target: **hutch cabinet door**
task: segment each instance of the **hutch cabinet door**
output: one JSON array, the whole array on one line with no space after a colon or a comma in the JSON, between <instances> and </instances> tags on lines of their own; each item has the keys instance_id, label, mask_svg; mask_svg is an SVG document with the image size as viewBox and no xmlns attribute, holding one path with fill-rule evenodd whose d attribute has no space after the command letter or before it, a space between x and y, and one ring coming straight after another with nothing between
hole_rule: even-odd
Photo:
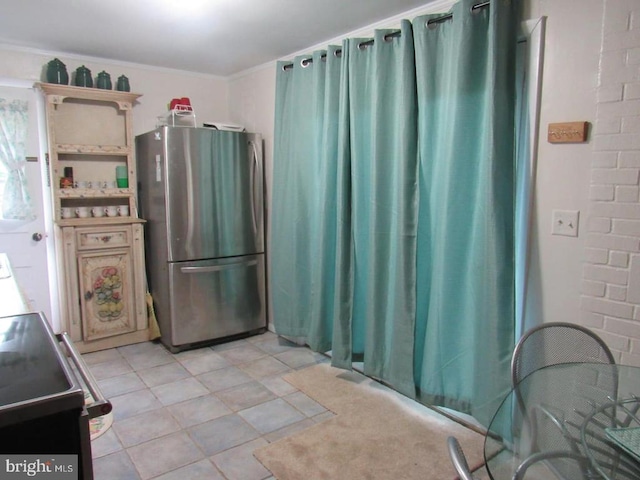
<instances>
[{"instance_id":1,"label":"hutch cabinet door","mask_svg":"<svg viewBox=\"0 0 640 480\"><path fill-rule=\"evenodd\" d=\"M109 249L107 250L96 250L78 254L79 282L82 314L83 340L88 341L132 332L136 330L135 296L133 286L133 265L130 249Z\"/></svg>"}]
</instances>

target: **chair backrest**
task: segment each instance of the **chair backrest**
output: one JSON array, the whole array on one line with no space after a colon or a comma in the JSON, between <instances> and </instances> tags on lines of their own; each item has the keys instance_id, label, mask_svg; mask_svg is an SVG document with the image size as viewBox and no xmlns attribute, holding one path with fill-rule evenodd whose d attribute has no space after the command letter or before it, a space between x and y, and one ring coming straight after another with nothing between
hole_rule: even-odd
<instances>
[{"instance_id":1,"label":"chair backrest","mask_svg":"<svg viewBox=\"0 0 640 480\"><path fill-rule=\"evenodd\" d=\"M548 467L556 473L557 477L563 479L586 478L583 474L584 465L572 459L572 455L579 455L580 446L580 426L591 407L582 395L584 389L590 391L595 387L602 392L602 398L615 397L617 393L617 377L615 373L615 360L610 350L600 337L585 327L571 323L555 322L542 324L526 332L517 344L512 357L511 367L512 381L521 414L527 423L526 429L535 440L535 449L551 455L546 461ZM594 385L592 376L588 375L583 378L567 378L566 390L558 385L544 385L522 381L530 374L542 368L557 365L584 362L611 365L613 375L605 375ZM554 400L558 393L563 402Z\"/></svg>"},{"instance_id":2,"label":"chair backrest","mask_svg":"<svg viewBox=\"0 0 640 480\"><path fill-rule=\"evenodd\" d=\"M450 436L448 439L448 446L449 454L460 480L474 480L471 473L465 456L461 446L455 437Z\"/></svg>"},{"instance_id":3,"label":"chair backrest","mask_svg":"<svg viewBox=\"0 0 640 480\"><path fill-rule=\"evenodd\" d=\"M609 348L599 336L590 330L582 326L575 324L560 322L540 324L525 333L517 344L512 357L511 367L512 385L514 386L525 377L534 371L547 366L568 363L586 362L615 364L615 360Z\"/></svg>"}]
</instances>

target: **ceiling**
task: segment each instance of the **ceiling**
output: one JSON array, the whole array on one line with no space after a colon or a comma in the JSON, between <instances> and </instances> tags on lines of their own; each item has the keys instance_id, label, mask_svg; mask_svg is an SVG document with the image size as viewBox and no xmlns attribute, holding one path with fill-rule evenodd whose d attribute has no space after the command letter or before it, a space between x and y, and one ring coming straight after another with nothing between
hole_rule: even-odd
<instances>
[{"instance_id":1,"label":"ceiling","mask_svg":"<svg viewBox=\"0 0 640 480\"><path fill-rule=\"evenodd\" d=\"M31 0L0 0L0 44L148 65L223 76L228 76L288 55L424 5L435 0L57 0L53 1Z\"/></svg>"}]
</instances>

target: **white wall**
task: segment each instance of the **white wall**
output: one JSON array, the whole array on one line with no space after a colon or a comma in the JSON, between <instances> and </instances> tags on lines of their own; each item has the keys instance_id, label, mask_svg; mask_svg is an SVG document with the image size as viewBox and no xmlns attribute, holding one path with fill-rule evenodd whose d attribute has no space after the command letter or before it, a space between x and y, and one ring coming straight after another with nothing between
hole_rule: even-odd
<instances>
[{"instance_id":1,"label":"white wall","mask_svg":"<svg viewBox=\"0 0 640 480\"><path fill-rule=\"evenodd\" d=\"M129 78L132 92L143 94L133 109L134 125L134 134L142 133L155 128L157 116L166 113L168 105L172 98L189 97L199 125L204 121L227 121L229 117L228 87L227 80L223 78L165 69L159 69L92 58L84 58L56 53L14 49L6 46L0 46L0 77L12 78L36 82L45 80L44 74L47 62L57 57L64 63L70 76L77 67L84 65L90 69L94 79L100 71L105 70L110 74L114 87L117 77L123 74Z\"/></svg>"},{"instance_id":2,"label":"white wall","mask_svg":"<svg viewBox=\"0 0 640 480\"><path fill-rule=\"evenodd\" d=\"M588 201L591 164L591 140L582 144L552 144L547 141L548 123L585 120L593 124L596 113L595 93L597 85L603 6L603 0L581 0L579 9L573 0L529 0L526 4L524 18L547 17L540 115L540 131L533 225L532 282L541 303L534 309L545 322L563 321L582 324L584 320L580 307L580 293ZM578 210L581 216L578 237L551 235L553 209L564 210Z\"/></svg>"}]
</instances>

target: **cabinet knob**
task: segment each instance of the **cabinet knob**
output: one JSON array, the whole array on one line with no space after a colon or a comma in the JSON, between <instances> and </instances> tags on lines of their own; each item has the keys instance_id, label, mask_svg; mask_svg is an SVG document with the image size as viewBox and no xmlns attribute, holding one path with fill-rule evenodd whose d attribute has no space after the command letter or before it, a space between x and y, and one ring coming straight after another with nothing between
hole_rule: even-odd
<instances>
[{"instance_id":1,"label":"cabinet knob","mask_svg":"<svg viewBox=\"0 0 640 480\"><path fill-rule=\"evenodd\" d=\"M32 234L32 240L36 241L37 242L41 241L43 239L43 235L41 234L42 233L36 232Z\"/></svg>"}]
</instances>

